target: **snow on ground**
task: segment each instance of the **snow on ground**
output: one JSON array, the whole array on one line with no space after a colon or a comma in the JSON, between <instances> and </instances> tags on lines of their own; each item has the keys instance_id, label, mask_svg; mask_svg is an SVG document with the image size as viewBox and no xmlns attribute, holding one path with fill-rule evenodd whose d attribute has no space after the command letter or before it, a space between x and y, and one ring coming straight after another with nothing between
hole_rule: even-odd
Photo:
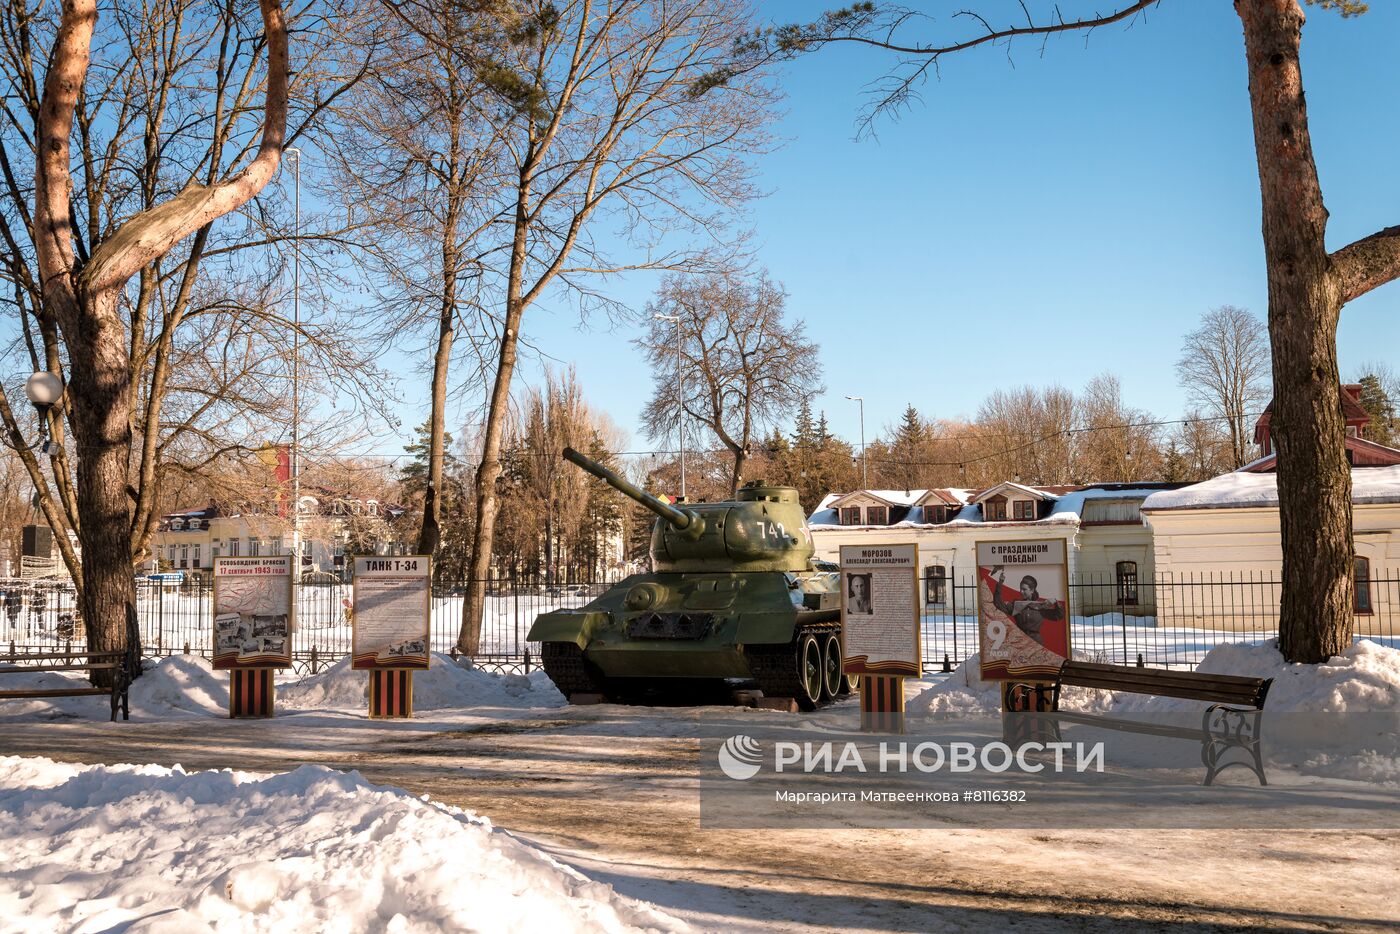
<instances>
[{"instance_id":1,"label":"snow on ground","mask_svg":"<svg viewBox=\"0 0 1400 934\"><path fill-rule=\"evenodd\" d=\"M1264 708L1270 713L1390 713L1400 711L1400 650L1368 640L1359 640L1345 652L1318 666L1285 662L1277 647L1277 640L1219 645L1205 654L1196 672L1274 679ZM999 683L980 680L980 655L974 654L948 677L910 699L906 712L919 715L1000 710ZM1066 687L1061 694L1061 709L1090 711L1159 713L1203 710L1207 702Z\"/></svg>"},{"instance_id":2,"label":"snow on ground","mask_svg":"<svg viewBox=\"0 0 1400 934\"><path fill-rule=\"evenodd\" d=\"M415 672L413 676L413 704L415 711L471 707L530 708L563 706L565 699L541 669L527 675L506 674L500 675L469 667L446 654L434 653L429 670ZM364 711L368 701L368 672L350 669L350 658L343 658L324 672L279 687L277 702L283 707L297 709L353 708Z\"/></svg>"},{"instance_id":3,"label":"snow on ground","mask_svg":"<svg viewBox=\"0 0 1400 934\"><path fill-rule=\"evenodd\" d=\"M524 709L561 707L566 701L541 669L526 675L496 674L468 667L445 654L434 654L430 669L413 673L415 712L467 708ZM131 714L134 719L179 719L191 717L228 717L229 673L213 669L209 660L197 655L177 655L146 663L145 673L131 685L129 699ZM369 673L351 669L348 656L317 675L277 683L276 707L280 711L301 710L350 709L361 714L366 713ZM100 696L9 699L0 704L0 720L65 719L107 719L110 714L109 698ZM6 673L3 686L14 689L53 689L88 686L83 673L65 672Z\"/></svg>"},{"instance_id":4,"label":"snow on ground","mask_svg":"<svg viewBox=\"0 0 1400 934\"><path fill-rule=\"evenodd\" d=\"M0 812L6 831L7 857L0 866L0 913L10 931L123 931L133 934L280 931L574 931L684 930L685 924L645 903L623 897L466 811L432 802L396 788L371 785L359 775L309 765L281 774L214 771L192 773L150 765L78 766L40 758L0 757Z\"/></svg>"},{"instance_id":5,"label":"snow on ground","mask_svg":"<svg viewBox=\"0 0 1400 934\"><path fill-rule=\"evenodd\" d=\"M1222 645L1210 650L1197 668L1198 672L1274 679L1266 701L1266 747L1270 758L1308 773L1369 782L1400 782L1400 736L1394 729L1400 711L1400 650L1366 640L1358 641L1345 652L1318 666L1285 662L1274 639L1259 643ZM947 677L906 700L908 716L941 718L986 714L1000 710L1000 686L979 678L979 655L974 655ZM1196 723L1208 702L1066 686L1060 696L1060 710Z\"/></svg>"}]
</instances>

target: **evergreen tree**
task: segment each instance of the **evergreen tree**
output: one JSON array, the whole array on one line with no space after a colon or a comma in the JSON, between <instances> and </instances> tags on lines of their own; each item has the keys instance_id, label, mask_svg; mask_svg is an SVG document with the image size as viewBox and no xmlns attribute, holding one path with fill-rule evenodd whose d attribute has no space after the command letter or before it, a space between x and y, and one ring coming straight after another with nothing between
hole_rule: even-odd
<instances>
[{"instance_id":1,"label":"evergreen tree","mask_svg":"<svg viewBox=\"0 0 1400 934\"><path fill-rule=\"evenodd\" d=\"M1396 405L1387 392L1379 376L1373 373L1368 373L1360 378L1359 382L1361 386L1360 403L1371 417L1371 421L1364 431L1368 439L1387 446L1394 446L1398 438Z\"/></svg>"}]
</instances>

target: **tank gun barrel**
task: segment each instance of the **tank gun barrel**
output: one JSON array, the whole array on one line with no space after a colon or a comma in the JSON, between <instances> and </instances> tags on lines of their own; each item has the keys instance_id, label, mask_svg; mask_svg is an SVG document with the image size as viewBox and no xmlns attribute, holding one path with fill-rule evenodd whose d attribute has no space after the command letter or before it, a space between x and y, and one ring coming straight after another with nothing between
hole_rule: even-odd
<instances>
[{"instance_id":1,"label":"tank gun barrel","mask_svg":"<svg viewBox=\"0 0 1400 934\"><path fill-rule=\"evenodd\" d=\"M562 454L565 459L606 482L624 495L634 500L665 520L678 530L698 530L703 523L701 517L692 511L677 508L646 492L608 468L585 456L570 447L565 447Z\"/></svg>"}]
</instances>

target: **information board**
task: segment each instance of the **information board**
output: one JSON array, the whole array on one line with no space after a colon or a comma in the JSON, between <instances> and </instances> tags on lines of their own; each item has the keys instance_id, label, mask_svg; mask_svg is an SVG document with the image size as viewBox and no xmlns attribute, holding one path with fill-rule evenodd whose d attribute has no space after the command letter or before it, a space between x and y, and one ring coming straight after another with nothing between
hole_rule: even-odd
<instances>
[{"instance_id":1,"label":"information board","mask_svg":"<svg viewBox=\"0 0 1400 934\"><path fill-rule=\"evenodd\" d=\"M249 668L281 668L291 666L291 635L293 624L292 576L293 556L283 555L259 557L219 557L214 559L213 616L213 667L217 670Z\"/></svg>"},{"instance_id":2,"label":"information board","mask_svg":"<svg viewBox=\"0 0 1400 934\"><path fill-rule=\"evenodd\" d=\"M977 542L980 674L984 680L1008 680L1054 678L1070 651L1068 595L1067 542L1063 539Z\"/></svg>"},{"instance_id":3,"label":"information board","mask_svg":"<svg viewBox=\"0 0 1400 934\"><path fill-rule=\"evenodd\" d=\"M921 674L921 645L917 571L918 567L917 545L842 546L840 550L843 634L843 670L845 674L917 676Z\"/></svg>"},{"instance_id":4,"label":"information board","mask_svg":"<svg viewBox=\"0 0 1400 934\"><path fill-rule=\"evenodd\" d=\"M353 570L353 608L352 668L357 669L427 669L429 665L429 648L431 601L431 558L427 556L371 557L354 557Z\"/></svg>"}]
</instances>

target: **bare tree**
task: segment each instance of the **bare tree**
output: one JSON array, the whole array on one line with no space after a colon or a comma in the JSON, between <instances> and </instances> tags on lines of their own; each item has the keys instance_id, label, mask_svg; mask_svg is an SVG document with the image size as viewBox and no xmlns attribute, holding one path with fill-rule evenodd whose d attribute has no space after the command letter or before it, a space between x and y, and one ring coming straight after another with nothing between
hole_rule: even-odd
<instances>
[{"instance_id":1,"label":"bare tree","mask_svg":"<svg viewBox=\"0 0 1400 934\"><path fill-rule=\"evenodd\" d=\"M741 486L752 441L764 431L792 417L802 400L821 388L817 345L807 340L803 322L784 322L785 292L762 272L751 279L741 271L732 270L698 277L667 276L647 309L652 315L647 335L639 341L653 370L654 393L641 418L651 438L673 437L682 421L691 420L708 428L732 457L728 489ZM679 316L680 348L676 347L676 326L655 316ZM678 351L682 360L680 378L676 373Z\"/></svg>"},{"instance_id":2,"label":"bare tree","mask_svg":"<svg viewBox=\"0 0 1400 934\"><path fill-rule=\"evenodd\" d=\"M596 288L596 277L639 269L673 269L696 264L696 253L663 249L673 233L696 233L711 247L719 241L730 213L752 196L750 158L770 145L765 131L774 97L761 72L748 72L721 86L705 80L734 61L736 43L752 31L752 12L744 5L718 0L575 0L560 4L531 0L500 31L499 48L483 61L478 42L463 63L500 92L506 105L494 112L506 149L509 186L500 192L484 255L490 255L497 339L492 351L495 367L483 427L472 562L459 645L466 654L476 654L491 564L504 431L525 311L549 291L588 310L625 311Z\"/></svg>"},{"instance_id":3,"label":"bare tree","mask_svg":"<svg viewBox=\"0 0 1400 934\"><path fill-rule=\"evenodd\" d=\"M1263 323L1244 309L1226 304L1203 314L1199 327L1185 336L1181 356L1176 365L1179 381L1192 405L1221 419L1230 438L1231 470L1251 461L1252 429L1254 422L1270 398L1270 359L1267 329Z\"/></svg>"},{"instance_id":4,"label":"bare tree","mask_svg":"<svg viewBox=\"0 0 1400 934\"><path fill-rule=\"evenodd\" d=\"M36 122L32 228L43 303L37 314L56 323L69 358L82 363L69 370L66 410L73 429L77 458L77 509L84 560L81 570L82 608L90 646L108 650L126 643L126 622L134 607L131 543L133 504L128 498L131 445L131 348L119 305L128 281L180 242L248 201L269 182L278 165L284 140L288 97L287 23L279 0L260 0L267 60L261 143L241 170L190 184L178 193L144 207L121 222L90 228L88 243L74 242L72 138L77 114L91 115L84 97L98 12L97 0L69 0L63 5L59 26L49 57ZM58 530L66 527L55 513L50 520ZM221 171L223 160L215 157L210 171ZM91 128L80 124L80 139Z\"/></svg>"},{"instance_id":5,"label":"bare tree","mask_svg":"<svg viewBox=\"0 0 1400 934\"><path fill-rule=\"evenodd\" d=\"M476 75L504 23L490 2L464 4L456 0L423 0L389 7L364 22L358 42L382 47L376 66L338 110L344 128L335 138L338 160L336 193L352 211L365 211L373 218L378 248L365 254L370 277L376 284L383 321L380 336L387 342L402 342L429 333L430 407L418 553L436 554L442 539L446 415L450 370L458 337L465 333L478 366L471 375L483 378L497 335L481 299L486 232L497 220L493 196L509 185L501 146L508 122L495 122L485 110L501 108L500 81L483 81ZM476 69L460 67L463 55L478 65Z\"/></svg>"},{"instance_id":6,"label":"bare tree","mask_svg":"<svg viewBox=\"0 0 1400 934\"><path fill-rule=\"evenodd\" d=\"M1350 645L1353 626L1353 549L1350 471L1346 460L1335 330L1344 304L1400 277L1400 226L1389 227L1330 252L1326 242L1328 216L1312 150L1300 57L1305 0L1234 0L1242 28L1260 188L1269 299L1268 315L1273 382L1272 434L1279 451L1278 483L1283 559L1279 649L1289 661L1316 663L1342 652ZM889 49L899 56L898 65L878 95L871 115L909 103L921 81L945 56L981 47L1008 46L1023 38L1043 43L1057 34L1085 34L1114 23L1130 22L1160 0L1126 1L1079 16L1058 7L1040 23L1027 12L1024 21L1000 29L973 11L963 19L974 31L964 37L931 42L903 38L904 30L928 21L900 9L881 9L866 1L826 15L814 23L779 28L752 38L747 51L750 63L762 63L836 42L852 42ZM1306 0L1310 4L1348 16L1364 13L1367 5L1359 0Z\"/></svg>"},{"instance_id":7,"label":"bare tree","mask_svg":"<svg viewBox=\"0 0 1400 934\"><path fill-rule=\"evenodd\" d=\"M975 460L983 482L1008 479L1029 484L1064 484L1072 482L1076 412L1073 394L1062 386L1052 386L1042 389L1027 386L1011 390L996 389L982 404L977 415L977 430L968 448L969 460Z\"/></svg>"},{"instance_id":8,"label":"bare tree","mask_svg":"<svg viewBox=\"0 0 1400 934\"><path fill-rule=\"evenodd\" d=\"M1161 472L1161 455L1152 416L1147 412L1129 407L1122 401L1121 384L1117 376L1106 372L1088 381L1077 400L1079 427L1075 456L1075 482L1146 480L1157 478Z\"/></svg>"}]
</instances>

